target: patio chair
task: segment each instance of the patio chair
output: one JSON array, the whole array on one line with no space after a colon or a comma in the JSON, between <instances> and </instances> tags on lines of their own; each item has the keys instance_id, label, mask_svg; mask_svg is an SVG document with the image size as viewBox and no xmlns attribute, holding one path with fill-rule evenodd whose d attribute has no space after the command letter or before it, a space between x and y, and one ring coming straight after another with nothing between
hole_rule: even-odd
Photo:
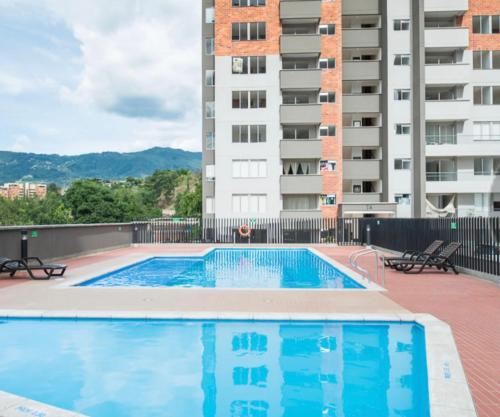
<instances>
[{"instance_id":1,"label":"patio chair","mask_svg":"<svg viewBox=\"0 0 500 417\"><path fill-rule=\"evenodd\" d=\"M463 245L458 242L452 242L444 248L438 255L426 255L417 259L402 261L395 263L395 268L399 271L407 273L414 273L416 274L422 272L427 267L435 267L439 270L448 271L448 269L452 269L455 274L460 274L450 259L459 249Z\"/></svg>"},{"instance_id":2,"label":"patio chair","mask_svg":"<svg viewBox=\"0 0 500 417\"><path fill-rule=\"evenodd\" d=\"M403 261L408 260L412 260L421 258L427 255L434 255L443 245L445 241L439 240L434 240L423 252L417 251L411 251L407 250L399 257L391 257L385 258L385 266L395 268L397 264Z\"/></svg>"},{"instance_id":3,"label":"patio chair","mask_svg":"<svg viewBox=\"0 0 500 417\"><path fill-rule=\"evenodd\" d=\"M13 278L17 272L27 272L31 279L38 280L47 280L53 277L63 277L67 267L66 265L52 264L45 264L37 257L30 257L23 259L16 260L4 257L0 257L0 273L8 273ZM33 271L42 271L45 275L40 277L35 275Z\"/></svg>"}]
</instances>

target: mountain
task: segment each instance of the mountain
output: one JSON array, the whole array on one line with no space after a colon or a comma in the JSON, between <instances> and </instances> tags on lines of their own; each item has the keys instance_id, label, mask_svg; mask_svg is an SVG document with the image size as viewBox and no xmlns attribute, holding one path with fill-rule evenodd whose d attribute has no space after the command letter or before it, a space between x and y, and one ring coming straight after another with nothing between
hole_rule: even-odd
<instances>
[{"instance_id":1,"label":"mountain","mask_svg":"<svg viewBox=\"0 0 500 417\"><path fill-rule=\"evenodd\" d=\"M129 177L143 177L151 174L157 169L186 169L198 172L201 168L201 153L184 151L179 149L154 147L143 151L128 153L109 152L85 154L73 156L53 155L0 151L0 183L20 181L31 181L53 183L64 185L81 178L99 178L107 180L117 180Z\"/></svg>"}]
</instances>

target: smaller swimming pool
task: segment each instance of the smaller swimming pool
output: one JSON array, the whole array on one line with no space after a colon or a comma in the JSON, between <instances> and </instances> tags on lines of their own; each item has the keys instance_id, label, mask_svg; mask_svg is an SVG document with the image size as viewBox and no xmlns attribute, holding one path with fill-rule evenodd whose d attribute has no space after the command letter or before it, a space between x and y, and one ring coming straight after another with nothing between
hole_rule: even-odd
<instances>
[{"instance_id":1,"label":"smaller swimming pool","mask_svg":"<svg viewBox=\"0 0 500 417\"><path fill-rule=\"evenodd\" d=\"M308 249L214 249L203 256L181 257L154 257L105 274L79 284L77 286L96 287L190 287L213 288L276 288L315 289L328 288L351 289L364 289L363 286L331 263L326 261Z\"/></svg>"}]
</instances>

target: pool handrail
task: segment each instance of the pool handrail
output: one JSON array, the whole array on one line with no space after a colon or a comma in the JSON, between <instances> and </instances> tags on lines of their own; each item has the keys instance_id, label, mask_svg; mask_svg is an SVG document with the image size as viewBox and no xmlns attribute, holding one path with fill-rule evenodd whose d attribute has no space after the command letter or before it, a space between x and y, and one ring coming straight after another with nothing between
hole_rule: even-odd
<instances>
[{"instance_id":1,"label":"pool handrail","mask_svg":"<svg viewBox=\"0 0 500 417\"><path fill-rule=\"evenodd\" d=\"M349 264L353 269L359 273L366 279L370 281L375 282L385 288L385 258L384 253L371 247L366 247L366 248L356 251L350 254L349 260ZM373 279L370 272L366 269L362 267L358 264L358 259L361 257L374 254L376 274L376 280ZM381 270L381 273L378 272Z\"/></svg>"}]
</instances>

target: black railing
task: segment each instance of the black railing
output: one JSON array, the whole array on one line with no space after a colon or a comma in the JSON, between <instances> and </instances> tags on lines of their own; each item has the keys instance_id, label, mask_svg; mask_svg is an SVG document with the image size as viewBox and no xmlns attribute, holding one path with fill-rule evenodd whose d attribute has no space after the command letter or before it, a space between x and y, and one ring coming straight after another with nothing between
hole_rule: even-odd
<instances>
[{"instance_id":1,"label":"black railing","mask_svg":"<svg viewBox=\"0 0 500 417\"><path fill-rule=\"evenodd\" d=\"M424 250L433 240L442 240L448 243L454 241L462 243L462 247L454 257L453 260L457 266L493 275L500 276L500 218L445 218L443 219L362 219L360 226L361 230L366 230L366 226L370 225L371 244L379 247L402 252L406 249L413 250Z\"/></svg>"}]
</instances>

